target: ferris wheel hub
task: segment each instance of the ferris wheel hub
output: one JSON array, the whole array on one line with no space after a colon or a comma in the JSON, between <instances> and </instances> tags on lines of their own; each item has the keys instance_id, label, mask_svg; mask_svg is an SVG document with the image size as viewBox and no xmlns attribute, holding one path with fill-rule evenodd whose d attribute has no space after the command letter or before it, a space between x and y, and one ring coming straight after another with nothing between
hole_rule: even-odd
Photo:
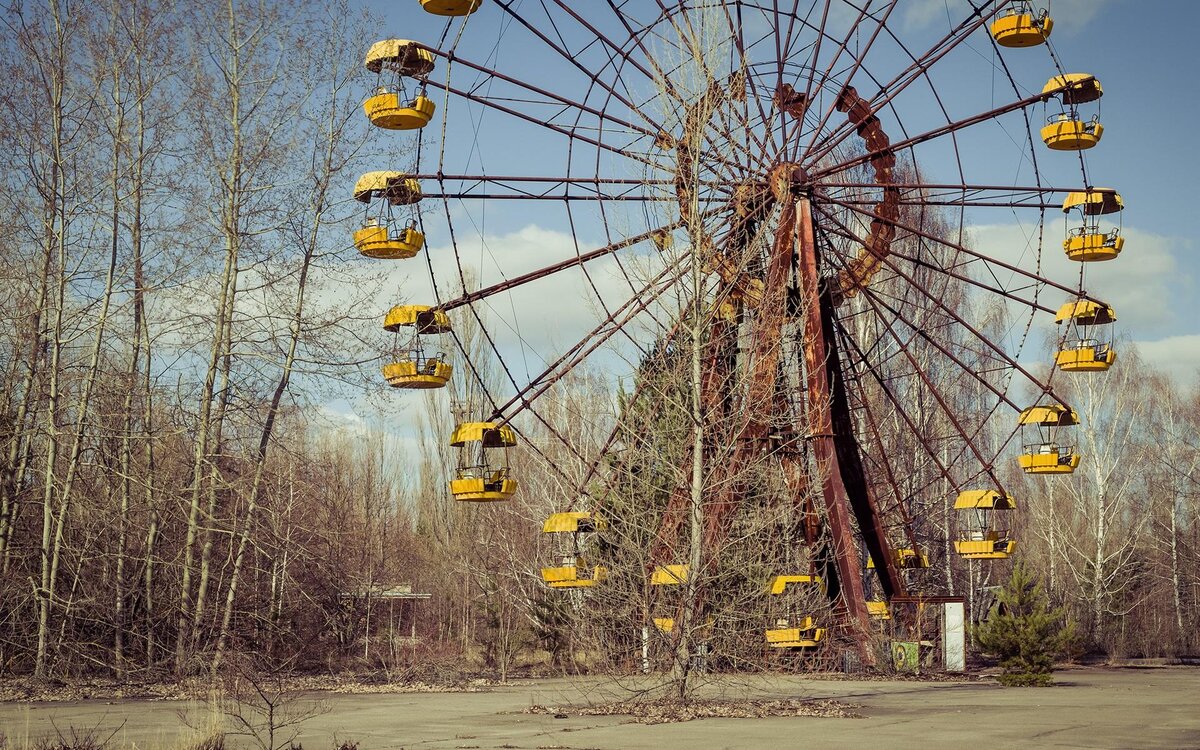
<instances>
[{"instance_id":1,"label":"ferris wheel hub","mask_svg":"<svg viewBox=\"0 0 1200 750\"><path fill-rule=\"evenodd\" d=\"M803 166L795 162L782 162L771 169L768 176L768 182L771 191L776 201L783 201L787 199L797 197L810 191L811 185L808 172Z\"/></svg>"}]
</instances>

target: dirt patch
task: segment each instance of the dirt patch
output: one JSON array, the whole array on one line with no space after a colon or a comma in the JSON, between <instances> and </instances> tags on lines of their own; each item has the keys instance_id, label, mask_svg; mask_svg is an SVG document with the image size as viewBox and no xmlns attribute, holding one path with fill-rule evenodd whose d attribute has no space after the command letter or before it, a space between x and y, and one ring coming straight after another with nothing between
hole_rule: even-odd
<instances>
[{"instance_id":1,"label":"dirt patch","mask_svg":"<svg viewBox=\"0 0 1200 750\"><path fill-rule=\"evenodd\" d=\"M757 718L805 716L829 718L863 718L855 705L829 700L696 700L686 702L657 700L653 701L623 701L583 706L529 706L523 713L544 714L565 718L571 716L630 716L630 723L647 724L675 723L708 718Z\"/></svg>"}]
</instances>

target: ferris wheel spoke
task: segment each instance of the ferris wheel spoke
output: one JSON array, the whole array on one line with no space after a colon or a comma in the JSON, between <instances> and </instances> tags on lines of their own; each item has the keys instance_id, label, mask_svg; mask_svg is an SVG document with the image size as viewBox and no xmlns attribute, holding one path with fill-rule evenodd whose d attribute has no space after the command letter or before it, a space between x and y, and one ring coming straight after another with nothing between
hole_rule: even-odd
<instances>
[{"instance_id":1,"label":"ferris wheel spoke","mask_svg":"<svg viewBox=\"0 0 1200 750\"><path fill-rule=\"evenodd\" d=\"M570 128L550 122L543 118L527 113L485 97L429 78L426 84L454 95L504 113L538 126L554 131L574 141L580 141L633 160L645 163L657 169L665 169L664 165L648 158L644 153L613 145L580 133L574 128Z\"/></svg>"},{"instance_id":2,"label":"ferris wheel spoke","mask_svg":"<svg viewBox=\"0 0 1200 750\"><path fill-rule=\"evenodd\" d=\"M877 39L885 27L888 19L897 6L899 0L890 0L881 20L870 16L868 12L873 0L868 0L859 11L859 18L851 27L851 31L841 44L818 86L818 90L824 86L837 61L846 50L852 38L857 32L864 17L870 17L876 22L872 33L867 42L855 56L849 71L841 80L843 89L850 87L854 77L858 72ZM804 150L806 154L812 150L841 99L840 95L833 98L820 117L809 141ZM791 156L793 160L799 158L798 140ZM848 0L844 0L849 6L857 7Z\"/></svg>"},{"instance_id":3,"label":"ferris wheel spoke","mask_svg":"<svg viewBox=\"0 0 1200 750\"><path fill-rule=\"evenodd\" d=\"M971 249L964 245L940 237L899 220L886 220L887 223L899 229L972 257L983 264L991 270L991 266L997 266L1009 272L1022 276L1035 283L1048 286L1077 298L1097 302L1102 302L1080 289L1071 288L1030 271ZM845 202L832 198L823 198L829 202L850 210L871 220L879 218L870 211L860 206ZM822 213L837 221L830 212L822 210ZM838 222L847 232L851 232L845 225Z\"/></svg>"},{"instance_id":4,"label":"ferris wheel spoke","mask_svg":"<svg viewBox=\"0 0 1200 750\"><path fill-rule=\"evenodd\" d=\"M469 293L439 305L439 309L447 311L488 298L492 296L550 276L569 268L582 265L596 259L608 256L621 250L648 241L652 241L662 232L670 232L683 226L685 222L681 220L639 234L556 263ZM706 218L717 214L716 209L701 214Z\"/></svg>"},{"instance_id":5,"label":"ferris wheel spoke","mask_svg":"<svg viewBox=\"0 0 1200 750\"><path fill-rule=\"evenodd\" d=\"M792 10L789 14L788 27L782 46L781 52L778 57L779 66L777 88L784 83L784 72L785 62L793 56L792 44L793 36L795 31L799 13L799 8L802 0L793 0ZM821 38L825 32L825 23L828 17L828 13L832 0L825 0L821 23L817 33L816 44L818 48ZM805 14L805 20L802 25L811 27L810 18L820 0L813 0L808 10ZM814 54L814 58L819 57L819 49Z\"/></svg>"},{"instance_id":6,"label":"ferris wheel spoke","mask_svg":"<svg viewBox=\"0 0 1200 750\"><path fill-rule=\"evenodd\" d=\"M1035 299L1031 300L999 287L990 285L967 274L961 274L944 266L899 252L893 248L889 254L908 262L919 268L923 268L944 275L982 290L1000 295L1011 301L1018 303L1037 311L1052 314L1057 313L1055 309L1044 306Z\"/></svg>"},{"instance_id":7,"label":"ferris wheel spoke","mask_svg":"<svg viewBox=\"0 0 1200 750\"><path fill-rule=\"evenodd\" d=\"M993 392L997 397L1016 411L1021 410L1005 393L978 375L955 355L919 328L912 328L913 324L898 310L880 301L870 289L863 288L864 298L875 310L883 325L883 329L903 352L924 387L937 403L942 412L962 438L964 446L969 449L981 466L987 467L994 481L998 481L992 472L991 462L984 458L975 441L963 426L960 417L950 405L946 397L930 378L909 348L909 343L896 331L892 320L898 320L911 329L916 337L932 345L963 372Z\"/></svg>"},{"instance_id":8,"label":"ferris wheel spoke","mask_svg":"<svg viewBox=\"0 0 1200 750\"><path fill-rule=\"evenodd\" d=\"M476 185L482 184L510 191L510 197L517 199L546 200L582 199L591 200L627 200L639 196L631 196L632 191L645 187L672 188L678 183L672 179L600 177L543 176L525 175L454 175L437 172L411 174L412 179L436 181L440 184L453 183ZM730 188L726 183L716 180L699 181L698 186L729 192ZM572 194L566 191L577 187L596 188L596 193ZM624 192L609 194L598 192L601 186L623 188ZM470 187L462 187L450 197L467 197L471 195ZM448 197L444 193L423 193L424 197ZM647 199L675 199L671 196L646 196ZM516 187L530 184L532 188Z\"/></svg>"},{"instance_id":9,"label":"ferris wheel spoke","mask_svg":"<svg viewBox=\"0 0 1200 750\"><path fill-rule=\"evenodd\" d=\"M956 355L901 312L899 308L888 303L867 286L860 290L866 299L874 306L880 315L885 312L913 330L915 336L930 344L961 369L994 393L1015 411L1021 411L1021 407L1011 400L1007 394L966 364ZM917 290L941 308L1008 365L1025 376L1030 383L1059 403L1066 404L1053 390L1048 382L1043 382L1023 367L1006 352L948 308L939 298L916 285ZM900 346L908 350L898 333L885 319L885 327ZM920 366L914 359L909 361L915 368ZM923 372L917 371L922 379L926 379Z\"/></svg>"},{"instance_id":10,"label":"ferris wheel spoke","mask_svg":"<svg viewBox=\"0 0 1200 750\"><path fill-rule=\"evenodd\" d=\"M832 0L826 0L817 32L813 50L808 67L809 73L805 83L803 102L808 103L814 95L813 86L816 70L819 63L822 45L826 37L826 31ZM803 116L798 121L798 126L803 127ZM801 135L799 131L797 135L797 141Z\"/></svg>"},{"instance_id":11,"label":"ferris wheel spoke","mask_svg":"<svg viewBox=\"0 0 1200 750\"><path fill-rule=\"evenodd\" d=\"M650 71L637 61L625 50L591 24L574 10L571 5L563 0L551 0L575 20L605 46L609 48L613 54L618 56L647 78L652 80L654 76Z\"/></svg>"},{"instance_id":12,"label":"ferris wheel spoke","mask_svg":"<svg viewBox=\"0 0 1200 750\"><path fill-rule=\"evenodd\" d=\"M910 402L895 395L892 385L874 368L865 365L863 368L874 380L891 405L893 412L900 416L911 433L918 436L921 434L920 426L916 424L909 412ZM963 485L953 478L949 462L944 462L937 454L930 443L918 439L917 443L923 448L927 456L938 468L939 473L949 482L950 486L958 489ZM865 356L854 337L839 323L834 323L838 328L841 340L851 345L860 355L860 359ZM996 476L990 462L982 462L981 467L982 471L987 474L997 488L1003 491L1002 485ZM970 442L973 438L955 427L958 438L965 442Z\"/></svg>"},{"instance_id":13,"label":"ferris wheel spoke","mask_svg":"<svg viewBox=\"0 0 1200 750\"><path fill-rule=\"evenodd\" d=\"M973 336L1025 377L1033 384L1060 404L1067 403L1055 394L1048 382L1044 383L1027 370L988 337L981 333L945 303L940 296L932 293L897 266L887 256L880 258L881 262L929 301L953 319ZM902 321L906 326L910 326L918 336L934 346L958 366L982 382L1015 410L1022 410L1007 395L973 372L961 360L925 331L906 317L896 308L881 300L867 284L858 289L878 307L882 307L889 313ZM852 234L854 233L829 212L821 211L824 216ZM897 343L903 345L899 335L892 331ZM884 320L885 325L891 331L891 324Z\"/></svg>"},{"instance_id":14,"label":"ferris wheel spoke","mask_svg":"<svg viewBox=\"0 0 1200 750\"><path fill-rule=\"evenodd\" d=\"M500 80L550 100L547 104L556 104L571 108L627 129L634 133L655 137L658 131L631 122L606 111L555 93L526 81L510 76L499 71L463 58L454 51L446 52L427 46L421 47L436 56L444 58L450 63L464 66L493 78ZM479 84L472 88L479 89Z\"/></svg>"},{"instance_id":15,"label":"ferris wheel spoke","mask_svg":"<svg viewBox=\"0 0 1200 750\"><path fill-rule=\"evenodd\" d=\"M920 134L892 143L885 149L877 150L834 164L818 168L813 167L811 178L817 180L870 162L872 158L902 151L951 133L955 133L968 127L993 120L998 117L1046 101L1070 86L1065 85L1045 93L1039 93L987 111L943 125ZM829 150L814 152L812 156L806 163L814 166L828 151Z\"/></svg>"},{"instance_id":16,"label":"ferris wheel spoke","mask_svg":"<svg viewBox=\"0 0 1200 750\"><path fill-rule=\"evenodd\" d=\"M619 333L631 339L625 326L652 305L690 270L690 265L682 260L665 268L657 275L637 294L632 297L587 334L504 404L496 407L489 420L507 422L523 411L531 408L536 399L545 393L568 372L577 367L610 339Z\"/></svg>"},{"instance_id":17,"label":"ferris wheel spoke","mask_svg":"<svg viewBox=\"0 0 1200 750\"><path fill-rule=\"evenodd\" d=\"M648 80L652 82L675 100L678 104L687 106L683 96L678 90L672 80L674 71L665 70L659 65L657 56L648 51L642 38L653 25L648 26L641 32L636 32L629 23L627 18L616 6L612 0L607 0L609 7L621 22L629 36L653 69L653 75L647 75ZM731 169L735 169L738 165L730 164L719 152L708 155L710 159ZM659 2L661 13L657 21L668 15L665 7ZM659 134L668 135L665 130L660 128ZM716 152L718 145L710 142Z\"/></svg>"},{"instance_id":18,"label":"ferris wheel spoke","mask_svg":"<svg viewBox=\"0 0 1200 750\"><path fill-rule=\"evenodd\" d=\"M894 493L897 508L900 513L904 532L912 549L919 550L920 546L914 532L911 519L905 506L904 499L905 493L901 492L896 473L889 458L891 451L885 450L866 452L883 470L888 485ZM858 388L856 394L871 435L877 446L883 447L888 444L883 439L881 432L869 399L861 391L861 385L857 379L857 373L855 373L855 383ZM884 516L888 515L885 510Z\"/></svg>"},{"instance_id":19,"label":"ferris wheel spoke","mask_svg":"<svg viewBox=\"0 0 1200 750\"><path fill-rule=\"evenodd\" d=\"M890 81L880 86L878 92L867 101L872 112L878 112L886 106L892 106L895 99L913 83L924 77L928 80L928 71L937 62L941 60L984 25L991 14L981 10L976 16L962 23L919 56L912 55L904 44L899 44L913 61ZM824 137L821 147L813 154L805 156L805 163L815 164L835 149L855 131L849 123L843 123ZM1008 0L989 0L984 6L998 2L1003 5Z\"/></svg>"},{"instance_id":20,"label":"ferris wheel spoke","mask_svg":"<svg viewBox=\"0 0 1200 750\"><path fill-rule=\"evenodd\" d=\"M749 56L744 33L745 26L742 17L743 4L738 3L736 20L731 13L727 5L723 6L727 24L741 63L740 68L750 89L746 99L753 99L761 122L764 124L767 137L774 143L774 129L769 127L771 119L764 107L764 97L760 94L758 77L754 73L752 62ZM759 136L755 129L749 126L750 119L749 102L747 100L744 116L744 122L747 126L744 132L753 139L760 152L757 162L761 165L768 159L767 154L776 150L773 146L769 149L766 139ZM777 29L777 24L770 24ZM748 161L747 168L751 167ZM757 43L751 43L752 47Z\"/></svg>"},{"instance_id":21,"label":"ferris wheel spoke","mask_svg":"<svg viewBox=\"0 0 1200 750\"><path fill-rule=\"evenodd\" d=\"M638 107L630 100L616 90L615 86L607 83L597 74L578 61L579 55L572 53L557 43L513 9L513 0L495 0L497 5L514 20L558 54L568 63L577 69L603 89L616 100L646 121L650 128L657 132L663 131L662 125L650 118L643 107ZM627 53L621 52L621 56L627 60Z\"/></svg>"},{"instance_id":22,"label":"ferris wheel spoke","mask_svg":"<svg viewBox=\"0 0 1200 750\"><path fill-rule=\"evenodd\" d=\"M895 237L889 249L888 254L912 264L916 267L937 273L973 286L984 291L1000 295L1010 300L1040 312L1055 314L1057 310L1043 305L1035 299L1029 299L1018 295L1013 291L989 284L968 274L959 273L954 269L966 266L974 262L981 262L975 257L959 263L940 264L905 253L895 248L895 242L911 237L929 241L931 234L909 234ZM831 229L827 227L826 230L857 244L862 244L861 237L839 229Z\"/></svg>"},{"instance_id":23,"label":"ferris wheel spoke","mask_svg":"<svg viewBox=\"0 0 1200 750\"><path fill-rule=\"evenodd\" d=\"M855 342L855 347L860 356L859 364L870 369L881 383L901 382L919 376L916 368L893 374L880 374L883 367L901 353L897 350L891 354L873 354L872 350L883 347L891 337L878 336L882 319L878 314L878 308L886 304L882 297L890 297L900 304L913 305L912 301L900 299L876 289L871 290L877 301L870 309L870 318L876 325L872 326L875 336L870 350L865 351ZM990 368L971 367L967 368L976 381L988 386L985 376L991 373L998 372L1010 377L1014 370L1011 364L977 349L970 349L975 354L999 362L1003 366ZM928 333L941 329L958 329L958 322L947 317L941 323L933 324L926 320L908 321L910 330ZM976 440L998 408L1007 402L1000 397L987 412L981 415L979 424L973 433L967 437L971 440ZM847 321L868 312L864 311L835 319L836 323L850 335ZM868 366L867 362L875 362L875 367ZM905 288L915 288L915 283ZM967 450L965 446L959 452ZM999 392L989 387L995 393Z\"/></svg>"}]
</instances>

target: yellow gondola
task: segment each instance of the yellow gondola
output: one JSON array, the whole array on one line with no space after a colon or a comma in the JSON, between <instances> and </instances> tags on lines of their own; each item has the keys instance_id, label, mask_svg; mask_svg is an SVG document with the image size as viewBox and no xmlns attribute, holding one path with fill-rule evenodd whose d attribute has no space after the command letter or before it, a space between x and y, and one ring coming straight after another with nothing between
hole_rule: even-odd
<instances>
[{"instance_id":1,"label":"yellow gondola","mask_svg":"<svg viewBox=\"0 0 1200 750\"><path fill-rule=\"evenodd\" d=\"M1063 213L1079 212L1081 225L1069 228L1063 246L1068 258L1081 262L1105 261L1115 259L1124 248L1124 240L1120 232L1120 227L1102 226L1098 217L1120 213L1124 206L1122 197L1115 191L1105 188L1096 188L1086 191L1069 193L1062 206Z\"/></svg>"},{"instance_id":2,"label":"yellow gondola","mask_svg":"<svg viewBox=\"0 0 1200 750\"><path fill-rule=\"evenodd\" d=\"M541 568L541 574L544 581L550 588L581 588L590 587L605 580L608 574L607 568L600 565L591 566L586 563L583 553L584 540L580 537L604 529L605 524L602 519L588 512L563 512L553 514L545 521L542 531L548 534L571 534L570 550L560 558L561 565Z\"/></svg>"},{"instance_id":3,"label":"yellow gondola","mask_svg":"<svg viewBox=\"0 0 1200 750\"><path fill-rule=\"evenodd\" d=\"M410 130L424 128L431 120L436 108L434 102L421 92L408 101L401 93L389 90L386 86L380 86L375 93L364 101L364 110L371 124L384 129L397 130Z\"/></svg>"},{"instance_id":4,"label":"yellow gondola","mask_svg":"<svg viewBox=\"0 0 1200 750\"><path fill-rule=\"evenodd\" d=\"M1063 243L1064 251L1069 259L1081 262L1105 261L1117 258L1124 247L1124 240L1117 229L1102 231L1095 227L1085 225L1070 229L1067 239Z\"/></svg>"},{"instance_id":5,"label":"yellow gondola","mask_svg":"<svg viewBox=\"0 0 1200 750\"><path fill-rule=\"evenodd\" d=\"M773 576L768 588L768 593L771 598L769 609L773 611L772 625L764 630L764 637L769 648L788 649L801 649L816 647L823 638L826 629L815 627L814 618L810 615L799 615L795 613L796 603L791 601L799 587L808 586L819 586L823 583L820 576L799 574Z\"/></svg>"},{"instance_id":6,"label":"yellow gondola","mask_svg":"<svg viewBox=\"0 0 1200 750\"><path fill-rule=\"evenodd\" d=\"M447 362L445 353L427 356L418 351L413 351L382 367L383 377L391 387L401 389L435 389L444 387L451 378L453 371L452 365Z\"/></svg>"},{"instance_id":7,"label":"yellow gondola","mask_svg":"<svg viewBox=\"0 0 1200 750\"><path fill-rule=\"evenodd\" d=\"M388 331L395 332L406 326L413 326L418 334L437 334L446 333L451 330L451 324L448 316L444 311L425 305L400 305L392 308L385 318L384 329Z\"/></svg>"},{"instance_id":8,"label":"yellow gondola","mask_svg":"<svg viewBox=\"0 0 1200 750\"><path fill-rule=\"evenodd\" d=\"M1067 324L1056 358L1056 366L1066 372L1099 372L1108 370L1116 360L1112 330L1112 325L1117 318L1111 306L1089 300L1079 300L1060 307L1055 320L1056 324Z\"/></svg>"},{"instance_id":9,"label":"yellow gondola","mask_svg":"<svg viewBox=\"0 0 1200 750\"><path fill-rule=\"evenodd\" d=\"M1087 119L1080 115L1079 105L1098 101L1103 94L1103 90L1098 80L1089 74L1073 73L1052 77L1044 86L1042 93L1058 97L1065 110L1048 118L1047 125L1041 129L1041 136L1045 144L1053 150L1084 150L1092 148L1100 142L1104 129L1100 122L1098 113Z\"/></svg>"},{"instance_id":10,"label":"yellow gondola","mask_svg":"<svg viewBox=\"0 0 1200 750\"><path fill-rule=\"evenodd\" d=\"M915 550L911 548L900 548L892 551L897 566L901 569L920 569L929 567L929 561L928 556L924 553L919 553ZM873 558L868 557L866 569L872 569L876 568Z\"/></svg>"},{"instance_id":11,"label":"yellow gondola","mask_svg":"<svg viewBox=\"0 0 1200 750\"><path fill-rule=\"evenodd\" d=\"M394 232L387 222L372 218L365 221L364 227L356 231L353 236L355 246L364 257L390 260L411 258L418 254L424 245L424 235L412 224Z\"/></svg>"},{"instance_id":12,"label":"yellow gondola","mask_svg":"<svg viewBox=\"0 0 1200 750\"><path fill-rule=\"evenodd\" d=\"M417 42L403 39L389 39L374 43L369 49L365 59L365 67L376 74L388 69L403 77L425 77L434 70L434 55L428 50L422 48Z\"/></svg>"},{"instance_id":13,"label":"yellow gondola","mask_svg":"<svg viewBox=\"0 0 1200 750\"><path fill-rule=\"evenodd\" d=\"M466 422L457 426L451 436L450 445L459 449L459 464L455 478L450 481L450 491L455 500L473 502L488 502L509 500L515 493L519 483L511 478L507 458L507 449L516 445L516 433L511 427L493 422ZM500 461L496 461L496 451L500 452Z\"/></svg>"},{"instance_id":14,"label":"yellow gondola","mask_svg":"<svg viewBox=\"0 0 1200 750\"><path fill-rule=\"evenodd\" d=\"M1025 440L1019 462L1022 469L1028 474L1070 474L1079 466L1080 457L1071 446L1058 444L1058 433L1061 428L1078 425L1078 415L1070 408L1060 404L1031 406L1022 411L1018 421L1024 435L1032 435L1034 440Z\"/></svg>"},{"instance_id":15,"label":"yellow gondola","mask_svg":"<svg viewBox=\"0 0 1200 750\"><path fill-rule=\"evenodd\" d=\"M1036 46L1044 43L1050 35L1053 27L1053 20L1046 11L1035 12L1030 3L1020 3L993 21L990 27L991 35L999 45L1011 48L1022 48Z\"/></svg>"},{"instance_id":16,"label":"yellow gondola","mask_svg":"<svg viewBox=\"0 0 1200 750\"><path fill-rule=\"evenodd\" d=\"M878 600L866 602L868 615L870 618L878 620L891 620L890 610L886 601Z\"/></svg>"},{"instance_id":17,"label":"yellow gondola","mask_svg":"<svg viewBox=\"0 0 1200 750\"><path fill-rule=\"evenodd\" d=\"M1069 111L1050 116L1041 130L1041 138L1048 147L1054 150L1084 150L1092 148L1098 144L1103 134L1104 129L1098 119L1082 120Z\"/></svg>"},{"instance_id":18,"label":"yellow gondola","mask_svg":"<svg viewBox=\"0 0 1200 750\"><path fill-rule=\"evenodd\" d=\"M441 16L466 16L476 11L482 5L482 0L420 0L422 8L425 12Z\"/></svg>"},{"instance_id":19,"label":"yellow gondola","mask_svg":"<svg viewBox=\"0 0 1200 750\"><path fill-rule=\"evenodd\" d=\"M678 585L687 582L689 570L687 565L679 564L657 565L651 575L651 585L659 586L668 585Z\"/></svg>"},{"instance_id":20,"label":"yellow gondola","mask_svg":"<svg viewBox=\"0 0 1200 750\"><path fill-rule=\"evenodd\" d=\"M1068 193L1062 208L1064 214L1078 208L1084 215L1089 217L1116 213L1122 211L1124 207L1123 199L1117 191L1109 188L1092 188L1088 190Z\"/></svg>"},{"instance_id":21,"label":"yellow gondola","mask_svg":"<svg viewBox=\"0 0 1200 750\"><path fill-rule=\"evenodd\" d=\"M955 551L966 559L1006 559L1015 551L1016 541L1010 538L1010 533L1006 525L999 523L998 513L1012 511L1016 507L1012 497L994 490L969 490L958 494L953 508L961 513L964 522L959 525L962 531L960 538L955 540Z\"/></svg>"},{"instance_id":22,"label":"yellow gondola","mask_svg":"<svg viewBox=\"0 0 1200 750\"><path fill-rule=\"evenodd\" d=\"M354 187L353 196L358 202L367 203L375 199L382 199L395 206L416 204L422 199L422 193L419 181L401 172L393 171L374 171L366 173L359 178Z\"/></svg>"},{"instance_id":23,"label":"yellow gondola","mask_svg":"<svg viewBox=\"0 0 1200 750\"><path fill-rule=\"evenodd\" d=\"M411 258L418 254L425 244L425 237L416 227L415 219L404 221L392 215L392 207L412 205L420 201L422 196L420 184L417 180L397 171L374 171L362 175L355 184L353 194L354 199L368 206L361 228L354 232L353 239L355 246L362 255L369 258L394 260ZM371 206L372 200L380 204L374 210Z\"/></svg>"},{"instance_id":24,"label":"yellow gondola","mask_svg":"<svg viewBox=\"0 0 1200 750\"><path fill-rule=\"evenodd\" d=\"M398 334L407 327L412 329L411 339L405 347L395 346L393 360L382 367L383 377L391 387L399 389L434 389L444 387L450 380L453 370L445 353L428 354L425 349L423 336L443 333L450 330L450 324L445 312L425 306L411 305L393 307L384 319L384 330Z\"/></svg>"}]
</instances>

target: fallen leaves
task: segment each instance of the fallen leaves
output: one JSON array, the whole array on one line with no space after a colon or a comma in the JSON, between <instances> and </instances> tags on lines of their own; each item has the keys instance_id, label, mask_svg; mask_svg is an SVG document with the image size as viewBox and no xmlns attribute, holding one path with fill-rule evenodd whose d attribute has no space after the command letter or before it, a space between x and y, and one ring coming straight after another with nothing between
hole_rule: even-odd
<instances>
[{"instance_id":1,"label":"fallen leaves","mask_svg":"<svg viewBox=\"0 0 1200 750\"><path fill-rule=\"evenodd\" d=\"M771 700L732 700L698 699L685 702L673 700L621 701L607 703L576 706L529 706L524 712L534 714L589 716L629 716L632 723L647 724L674 723L709 718L759 718L804 716L830 718L862 718L861 714L854 712L855 706L830 700L803 700L793 699Z\"/></svg>"}]
</instances>

